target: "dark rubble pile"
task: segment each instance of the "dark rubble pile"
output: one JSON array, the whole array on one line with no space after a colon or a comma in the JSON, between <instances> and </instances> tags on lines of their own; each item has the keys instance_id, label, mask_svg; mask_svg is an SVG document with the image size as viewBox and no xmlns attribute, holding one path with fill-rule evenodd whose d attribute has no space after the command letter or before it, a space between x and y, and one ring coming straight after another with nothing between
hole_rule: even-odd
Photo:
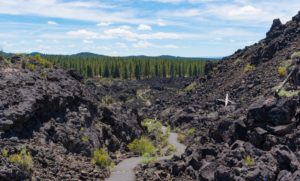
<instances>
[{"instance_id":1,"label":"dark rubble pile","mask_svg":"<svg viewBox=\"0 0 300 181\"><path fill-rule=\"evenodd\" d=\"M73 70L67 71L55 68L49 68L37 67L33 72L21 65L26 61L31 62L24 57L15 56L4 62L0 62L0 151L4 150L8 150L10 155L19 152L24 144L32 155L34 164L32 171L28 172L23 170L9 162L9 159L0 154L0 180L29 180L34 179L49 180L86 180L99 179L101 180L109 175L109 170L97 167L91 163L91 155L93 150L102 147L108 148L113 159L115 150L124 150L126 144L133 139L140 135L142 131L138 127L136 114L124 111L117 107L109 107L100 104L99 98L90 91L82 82L82 77Z\"/></svg>"},{"instance_id":2,"label":"dark rubble pile","mask_svg":"<svg viewBox=\"0 0 300 181\"><path fill-rule=\"evenodd\" d=\"M268 98L261 98L250 106L248 112L247 117L239 120L233 120L230 118L221 116L220 120L216 121L214 125L207 126L208 131L199 133L195 137L193 141L197 143L189 146L181 157L175 157L171 160L144 166L138 168L138 180L278 180L282 181L287 180L295 180L300 179L300 167L298 147L300 138L299 119L299 113L297 113L297 107L300 103L298 98L290 99L283 98L279 99L272 97Z\"/></svg>"},{"instance_id":3,"label":"dark rubble pile","mask_svg":"<svg viewBox=\"0 0 300 181\"><path fill-rule=\"evenodd\" d=\"M300 11L292 20L283 25L279 20L275 20L266 38L255 44L237 52L231 56L225 58L218 63L208 67L210 71L206 72L207 76L199 81L200 87L180 97L174 102L174 106L165 110L161 114L162 119L167 120L173 126L184 128L196 127L197 131L193 139L186 142L189 146L181 157L175 157L170 160L144 166L137 168L137 174L138 180L199 180L203 181L222 180L264 180L273 181L300 180L300 156L299 151L300 131L299 110L300 102L299 95L291 98L274 97L274 89L283 79L278 76L277 68L284 62L289 59L294 52L299 52L300 48ZM230 94L229 98L238 104L225 107L215 100L225 98L226 93ZM253 71L246 72L244 67L248 64L254 67Z\"/></svg>"}]
</instances>

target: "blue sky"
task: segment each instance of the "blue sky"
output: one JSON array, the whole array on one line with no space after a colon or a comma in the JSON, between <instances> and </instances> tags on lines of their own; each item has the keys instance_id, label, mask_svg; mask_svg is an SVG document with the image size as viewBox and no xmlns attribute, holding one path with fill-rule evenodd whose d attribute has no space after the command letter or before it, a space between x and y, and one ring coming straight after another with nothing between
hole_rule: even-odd
<instances>
[{"instance_id":1,"label":"blue sky","mask_svg":"<svg viewBox=\"0 0 300 181\"><path fill-rule=\"evenodd\" d=\"M266 0L262 1L256 0L12 0L0 0L0 46L4 51L17 53L26 52L39 52L57 54L71 54L81 52L91 52L115 56L138 55L170 55L196 57L224 56L229 55L238 49L254 43L263 38L271 25L274 18L279 18L285 23L300 10L300 0L294 0L285 1L279 0Z\"/></svg>"}]
</instances>

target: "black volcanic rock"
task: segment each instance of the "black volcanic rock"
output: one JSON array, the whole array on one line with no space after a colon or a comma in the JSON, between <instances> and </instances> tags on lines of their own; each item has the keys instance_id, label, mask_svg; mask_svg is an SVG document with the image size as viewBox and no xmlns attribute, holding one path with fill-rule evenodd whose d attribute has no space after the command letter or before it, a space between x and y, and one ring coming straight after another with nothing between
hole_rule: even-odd
<instances>
[{"instance_id":1,"label":"black volcanic rock","mask_svg":"<svg viewBox=\"0 0 300 181\"><path fill-rule=\"evenodd\" d=\"M275 38L281 34L284 28L284 27L281 22L280 19L275 19L273 22L273 23L269 31L266 35L267 35L267 39L271 39Z\"/></svg>"},{"instance_id":2,"label":"black volcanic rock","mask_svg":"<svg viewBox=\"0 0 300 181\"><path fill-rule=\"evenodd\" d=\"M136 115L125 112L127 111L120 112L120 107L117 106L113 109L107 108L99 103L99 98L89 87L82 83L83 77L73 70L67 71L60 69L46 69L39 66L36 71L31 71L21 68L19 59L27 60L14 56L9 60L14 62L12 66L0 68L0 88L1 92L0 97L0 148L8 150L10 155L18 152L23 144L32 153L34 164L33 172L26 172L8 162L8 158L4 158L0 153L0 180L31 180L31 178L38 178L44 180L75 180L86 178L86 180L101 179L108 176L109 170L97 167L90 160L93 150L103 147L107 148L111 155L117 150L123 150L127 143L140 135L142 131L138 125ZM109 109L111 114L107 116L106 111Z\"/></svg>"},{"instance_id":3,"label":"black volcanic rock","mask_svg":"<svg viewBox=\"0 0 300 181\"><path fill-rule=\"evenodd\" d=\"M284 79L278 75L278 67L287 64L293 53L299 52L300 40L300 11L292 20L283 25L279 19L274 20L271 29L266 33L266 38L252 45L238 51L220 61L209 75L209 80L200 81L198 88L176 99L176 107L171 107L174 111L171 116L167 117L169 123L182 129L191 128L196 128L196 134L186 142L189 146L179 160L164 161L160 164L172 166L185 161L185 170L175 174L168 169L149 166L145 170L138 168L138 179L156 180L151 176L160 171L171 176L170 180L243 180L268 180L272 181L299 180L300 176L299 160L300 132L300 115L299 111L300 99L299 95L288 97L275 97L275 91ZM215 104L224 100L227 93L234 105L225 107L224 104ZM192 116L194 119L177 119L179 115ZM285 88L289 90L295 90L294 86L288 82ZM192 113L188 113L187 108L192 106L197 108ZM253 70L246 71L245 67L253 65ZM142 173L147 173L143 178Z\"/></svg>"},{"instance_id":4,"label":"black volcanic rock","mask_svg":"<svg viewBox=\"0 0 300 181\"><path fill-rule=\"evenodd\" d=\"M300 22L300 10L297 15L292 18L292 20L296 22Z\"/></svg>"}]
</instances>

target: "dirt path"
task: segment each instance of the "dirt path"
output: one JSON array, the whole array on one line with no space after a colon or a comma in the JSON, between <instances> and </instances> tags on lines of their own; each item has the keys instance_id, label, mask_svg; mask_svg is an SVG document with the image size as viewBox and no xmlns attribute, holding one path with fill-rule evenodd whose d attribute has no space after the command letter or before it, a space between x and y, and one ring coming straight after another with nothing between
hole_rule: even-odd
<instances>
[{"instance_id":1,"label":"dirt path","mask_svg":"<svg viewBox=\"0 0 300 181\"><path fill-rule=\"evenodd\" d=\"M140 164L142 160L142 157L133 157L124 160L117 165L112 171L110 177L105 180L106 181L135 181L135 177L134 168L138 166L138 164ZM175 146L176 148L176 152L173 154L177 155L180 155L184 153L186 146L178 142L177 139L178 134L176 133L170 132L170 134L168 140L168 144L171 144ZM173 156L171 155L172 156L159 157L158 160L162 160L169 159ZM163 130L167 129L164 126Z\"/></svg>"}]
</instances>

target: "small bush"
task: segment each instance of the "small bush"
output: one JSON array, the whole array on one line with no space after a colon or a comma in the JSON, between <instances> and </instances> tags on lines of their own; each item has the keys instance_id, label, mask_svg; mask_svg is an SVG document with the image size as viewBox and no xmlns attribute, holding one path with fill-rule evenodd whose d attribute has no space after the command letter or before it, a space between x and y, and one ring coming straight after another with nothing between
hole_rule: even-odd
<instances>
[{"instance_id":1,"label":"small bush","mask_svg":"<svg viewBox=\"0 0 300 181\"><path fill-rule=\"evenodd\" d=\"M81 137L82 142L84 143L88 143L89 141L89 136L85 135Z\"/></svg>"},{"instance_id":2,"label":"small bush","mask_svg":"<svg viewBox=\"0 0 300 181\"><path fill-rule=\"evenodd\" d=\"M211 112L205 116L207 116L207 118L214 119L218 117L219 115L219 113L217 112Z\"/></svg>"},{"instance_id":3,"label":"small bush","mask_svg":"<svg viewBox=\"0 0 300 181\"><path fill-rule=\"evenodd\" d=\"M44 71L40 74L42 76L40 77L46 78L48 76L48 72Z\"/></svg>"},{"instance_id":4,"label":"small bush","mask_svg":"<svg viewBox=\"0 0 300 181\"><path fill-rule=\"evenodd\" d=\"M196 130L194 129L196 128L189 128L191 129L187 129L186 132L187 136L193 136L194 135Z\"/></svg>"},{"instance_id":5,"label":"small bush","mask_svg":"<svg viewBox=\"0 0 300 181\"><path fill-rule=\"evenodd\" d=\"M236 59L234 62L235 65L237 65L243 62L243 60L241 59Z\"/></svg>"},{"instance_id":6,"label":"small bush","mask_svg":"<svg viewBox=\"0 0 300 181\"><path fill-rule=\"evenodd\" d=\"M294 59L292 60L299 58L300 58L300 51L296 52L295 52L291 55L291 59Z\"/></svg>"},{"instance_id":7,"label":"small bush","mask_svg":"<svg viewBox=\"0 0 300 181\"><path fill-rule=\"evenodd\" d=\"M279 77L283 77L286 76L287 71L286 68L287 67L279 67L278 69L278 73Z\"/></svg>"},{"instance_id":8,"label":"small bush","mask_svg":"<svg viewBox=\"0 0 300 181\"><path fill-rule=\"evenodd\" d=\"M178 133L177 140L181 143L183 143L186 139L186 135L182 133Z\"/></svg>"},{"instance_id":9,"label":"small bush","mask_svg":"<svg viewBox=\"0 0 300 181\"><path fill-rule=\"evenodd\" d=\"M8 150L4 148L4 149L1 150L1 153L4 158L7 158L9 155L9 150Z\"/></svg>"},{"instance_id":10,"label":"small bush","mask_svg":"<svg viewBox=\"0 0 300 181\"><path fill-rule=\"evenodd\" d=\"M193 90L197 87L197 83L195 82L192 83L186 87L184 88L184 92L189 92Z\"/></svg>"},{"instance_id":11,"label":"small bush","mask_svg":"<svg viewBox=\"0 0 300 181\"><path fill-rule=\"evenodd\" d=\"M25 67L31 71L35 71L36 69L36 65L29 63L28 63L25 65L27 66Z\"/></svg>"},{"instance_id":12,"label":"small bush","mask_svg":"<svg viewBox=\"0 0 300 181\"><path fill-rule=\"evenodd\" d=\"M9 60L5 59L2 61L4 61L4 65L7 66L11 65L11 62Z\"/></svg>"},{"instance_id":13,"label":"small bush","mask_svg":"<svg viewBox=\"0 0 300 181\"><path fill-rule=\"evenodd\" d=\"M96 150L93 153L92 163L104 168L111 167L113 164L110 159L109 155L105 149L104 148L100 148Z\"/></svg>"},{"instance_id":14,"label":"small bush","mask_svg":"<svg viewBox=\"0 0 300 181\"><path fill-rule=\"evenodd\" d=\"M246 166L251 166L255 165L255 161L251 156L247 155L244 159L244 162Z\"/></svg>"},{"instance_id":15,"label":"small bush","mask_svg":"<svg viewBox=\"0 0 300 181\"><path fill-rule=\"evenodd\" d=\"M142 137L142 138L134 140L133 142L128 145L129 150L131 151L139 154L142 155L146 153L152 154L156 151L154 146L152 142L148 139L144 137Z\"/></svg>"},{"instance_id":16,"label":"small bush","mask_svg":"<svg viewBox=\"0 0 300 181\"><path fill-rule=\"evenodd\" d=\"M245 73L253 71L255 67L252 65L248 63L249 64L246 64L245 68L244 66L244 71Z\"/></svg>"},{"instance_id":17,"label":"small bush","mask_svg":"<svg viewBox=\"0 0 300 181\"><path fill-rule=\"evenodd\" d=\"M170 155L176 152L176 147L173 145L168 145L166 153L168 154L166 155Z\"/></svg>"},{"instance_id":18,"label":"small bush","mask_svg":"<svg viewBox=\"0 0 300 181\"><path fill-rule=\"evenodd\" d=\"M287 91L283 88L278 92L278 96L283 97L293 97L297 96L300 92L300 90L291 91Z\"/></svg>"},{"instance_id":19,"label":"small bush","mask_svg":"<svg viewBox=\"0 0 300 181\"><path fill-rule=\"evenodd\" d=\"M113 104L115 102L116 102L111 96L107 95L107 96L102 97L101 102L104 104L108 104L106 105Z\"/></svg>"},{"instance_id":20,"label":"small bush","mask_svg":"<svg viewBox=\"0 0 300 181\"><path fill-rule=\"evenodd\" d=\"M162 127L162 124L158 121L154 119L145 119L144 121L143 119L142 126L148 129L146 130L150 133L152 133L156 131L161 131Z\"/></svg>"},{"instance_id":21,"label":"small bush","mask_svg":"<svg viewBox=\"0 0 300 181\"><path fill-rule=\"evenodd\" d=\"M43 67L48 68L52 68L53 64L52 66L52 63L45 59L40 56L42 55L36 54L38 55L34 55L36 56L34 57L38 64L39 64Z\"/></svg>"},{"instance_id":22,"label":"small bush","mask_svg":"<svg viewBox=\"0 0 300 181\"><path fill-rule=\"evenodd\" d=\"M31 154L27 151L25 146L23 146L21 152L17 154L13 154L10 158L10 162L19 166L24 169L29 171L30 170L33 168L33 164L34 164Z\"/></svg>"},{"instance_id":23,"label":"small bush","mask_svg":"<svg viewBox=\"0 0 300 181\"><path fill-rule=\"evenodd\" d=\"M150 153L145 153L144 155L143 153L142 159L142 163L147 164L153 163L157 161L158 161L158 160L157 156L154 156L154 157L149 154Z\"/></svg>"},{"instance_id":24,"label":"small bush","mask_svg":"<svg viewBox=\"0 0 300 181\"><path fill-rule=\"evenodd\" d=\"M167 145L168 141L168 139L169 135L165 134L161 137L161 146L164 147Z\"/></svg>"}]
</instances>

